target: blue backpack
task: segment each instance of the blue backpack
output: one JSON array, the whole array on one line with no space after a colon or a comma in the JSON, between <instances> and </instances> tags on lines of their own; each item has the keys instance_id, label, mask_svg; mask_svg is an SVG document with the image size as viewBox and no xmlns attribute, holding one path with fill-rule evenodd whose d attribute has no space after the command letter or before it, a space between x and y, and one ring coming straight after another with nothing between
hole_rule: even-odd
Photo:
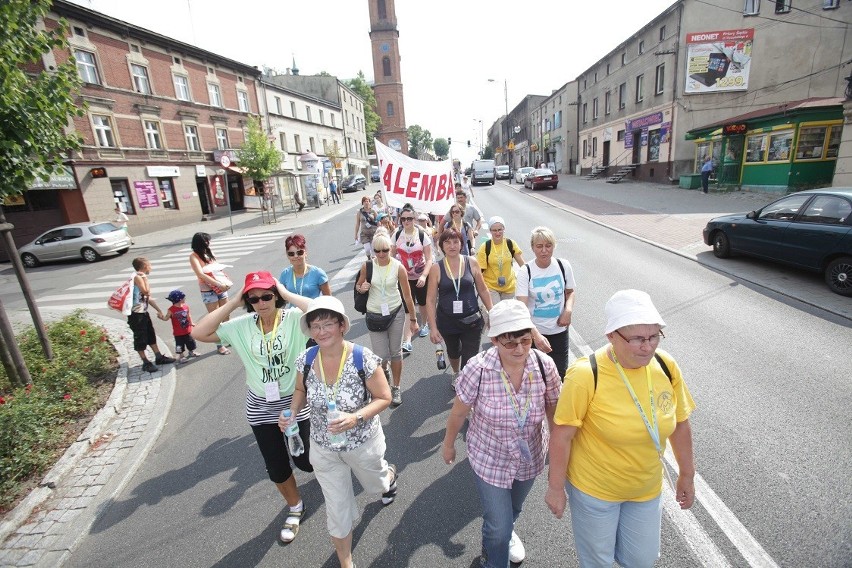
<instances>
[{"instance_id":1,"label":"blue backpack","mask_svg":"<svg viewBox=\"0 0 852 568\"><path fill-rule=\"evenodd\" d=\"M353 361L363 385L365 402L370 399L370 393L366 384L366 376L363 365L363 346L357 344L353 344ZM305 383L310 372L313 363L320 347L315 345L306 350L305 363L303 370L303 387L305 387Z\"/></svg>"}]
</instances>

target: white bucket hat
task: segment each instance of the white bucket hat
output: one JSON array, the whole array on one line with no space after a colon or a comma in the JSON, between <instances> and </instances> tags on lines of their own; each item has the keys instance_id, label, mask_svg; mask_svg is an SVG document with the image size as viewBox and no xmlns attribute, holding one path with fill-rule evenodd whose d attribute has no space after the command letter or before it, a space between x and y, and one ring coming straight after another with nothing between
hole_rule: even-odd
<instances>
[{"instance_id":1,"label":"white bucket hat","mask_svg":"<svg viewBox=\"0 0 852 568\"><path fill-rule=\"evenodd\" d=\"M308 314L320 310L328 310L340 314L344 320L344 325L343 334L346 334L350 328L350 321L340 300L332 296L322 295L310 301L307 311L302 314L299 322L300 328L305 335L310 335L310 330L307 321Z\"/></svg>"},{"instance_id":2,"label":"white bucket hat","mask_svg":"<svg viewBox=\"0 0 852 568\"><path fill-rule=\"evenodd\" d=\"M488 337L497 337L506 333L535 328L528 309L525 304L517 300L511 299L506 299L495 304L489 312L489 319L490 323L488 333Z\"/></svg>"},{"instance_id":3,"label":"white bucket hat","mask_svg":"<svg viewBox=\"0 0 852 568\"><path fill-rule=\"evenodd\" d=\"M616 292L607 302L605 306L605 313L607 320L605 334L609 334L620 328L631 325L648 324L658 324L662 328L666 325L648 294L642 291L630 289Z\"/></svg>"}]
</instances>

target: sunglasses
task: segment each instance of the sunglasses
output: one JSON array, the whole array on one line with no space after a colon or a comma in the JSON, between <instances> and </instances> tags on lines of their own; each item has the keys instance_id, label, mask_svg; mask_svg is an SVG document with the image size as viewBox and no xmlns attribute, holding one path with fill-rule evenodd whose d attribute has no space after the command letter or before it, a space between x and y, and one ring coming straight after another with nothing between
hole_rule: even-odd
<instances>
[{"instance_id":1,"label":"sunglasses","mask_svg":"<svg viewBox=\"0 0 852 568\"><path fill-rule=\"evenodd\" d=\"M287 254L289 257L302 256L305 254L305 250L301 249L300 250L292 251L287 251Z\"/></svg>"},{"instance_id":2,"label":"sunglasses","mask_svg":"<svg viewBox=\"0 0 852 568\"><path fill-rule=\"evenodd\" d=\"M253 305L257 304L261 301L267 302L271 301L275 298L275 294L271 293L267 293L259 296L249 296L246 298L247 302Z\"/></svg>"},{"instance_id":3,"label":"sunglasses","mask_svg":"<svg viewBox=\"0 0 852 568\"><path fill-rule=\"evenodd\" d=\"M388 253L390 249L374 249L374 252L379 253Z\"/></svg>"},{"instance_id":4,"label":"sunglasses","mask_svg":"<svg viewBox=\"0 0 852 568\"><path fill-rule=\"evenodd\" d=\"M413 221L414 219L414 217L400 217L400 221L406 222L409 221Z\"/></svg>"},{"instance_id":5,"label":"sunglasses","mask_svg":"<svg viewBox=\"0 0 852 568\"><path fill-rule=\"evenodd\" d=\"M452 209L451 214L459 214L462 212L459 210L453 210Z\"/></svg>"},{"instance_id":6,"label":"sunglasses","mask_svg":"<svg viewBox=\"0 0 852 568\"><path fill-rule=\"evenodd\" d=\"M498 342L505 348L509 350L515 350L519 345L523 345L525 347L532 345L533 341L531 337L527 336L516 340L502 341Z\"/></svg>"}]
</instances>

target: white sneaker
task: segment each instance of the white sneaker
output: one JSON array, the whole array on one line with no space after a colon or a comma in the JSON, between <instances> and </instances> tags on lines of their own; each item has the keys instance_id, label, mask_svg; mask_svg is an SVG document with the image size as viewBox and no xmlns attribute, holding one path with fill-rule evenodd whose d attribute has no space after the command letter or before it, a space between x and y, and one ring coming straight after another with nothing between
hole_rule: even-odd
<instances>
[{"instance_id":1,"label":"white sneaker","mask_svg":"<svg viewBox=\"0 0 852 568\"><path fill-rule=\"evenodd\" d=\"M509 560L513 563L521 563L525 558L525 548L521 540L514 530L509 544Z\"/></svg>"}]
</instances>

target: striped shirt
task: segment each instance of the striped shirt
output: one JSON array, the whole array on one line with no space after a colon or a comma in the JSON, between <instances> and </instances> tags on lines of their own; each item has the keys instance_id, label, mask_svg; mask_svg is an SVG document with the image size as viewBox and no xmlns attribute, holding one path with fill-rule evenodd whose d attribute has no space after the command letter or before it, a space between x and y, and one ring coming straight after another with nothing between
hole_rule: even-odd
<instances>
[{"instance_id":1,"label":"striped shirt","mask_svg":"<svg viewBox=\"0 0 852 568\"><path fill-rule=\"evenodd\" d=\"M282 396L280 400L273 402L267 402L265 397L260 397L253 393L250 388L246 390L246 417L249 424L253 426L278 422L278 417L284 409L290 408L292 399L292 395ZM297 416L297 421L307 420L310 416L310 408L306 405Z\"/></svg>"}]
</instances>

